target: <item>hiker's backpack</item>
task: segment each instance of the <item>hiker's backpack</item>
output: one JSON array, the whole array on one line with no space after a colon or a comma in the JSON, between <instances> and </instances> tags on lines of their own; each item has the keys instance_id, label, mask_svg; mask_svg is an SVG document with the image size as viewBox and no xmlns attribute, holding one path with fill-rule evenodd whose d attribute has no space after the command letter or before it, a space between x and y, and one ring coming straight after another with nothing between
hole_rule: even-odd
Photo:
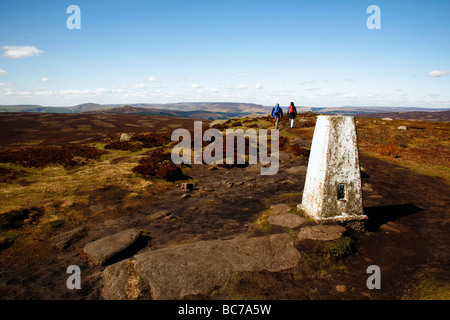
<instances>
[{"instance_id":1,"label":"hiker's backpack","mask_svg":"<svg viewBox=\"0 0 450 320\"><path fill-rule=\"evenodd\" d=\"M280 106L276 106L275 109L274 114L276 115L280 115L281 113L281 107Z\"/></svg>"},{"instance_id":2,"label":"hiker's backpack","mask_svg":"<svg viewBox=\"0 0 450 320\"><path fill-rule=\"evenodd\" d=\"M294 113L294 109L292 105L290 105L289 108L289 113Z\"/></svg>"}]
</instances>

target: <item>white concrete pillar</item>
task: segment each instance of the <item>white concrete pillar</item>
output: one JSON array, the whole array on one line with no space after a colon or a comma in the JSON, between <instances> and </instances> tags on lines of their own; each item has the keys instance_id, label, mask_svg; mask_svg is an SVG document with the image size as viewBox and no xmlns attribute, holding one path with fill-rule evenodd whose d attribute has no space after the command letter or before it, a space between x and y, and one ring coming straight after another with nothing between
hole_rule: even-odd
<instances>
[{"instance_id":1,"label":"white concrete pillar","mask_svg":"<svg viewBox=\"0 0 450 320\"><path fill-rule=\"evenodd\" d=\"M326 220L362 220L368 218L363 213L363 203L358 144L355 118L348 116L318 116L314 133L303 194L300 206L308 215L318 222Z\"/></svg>"}]
</instances>

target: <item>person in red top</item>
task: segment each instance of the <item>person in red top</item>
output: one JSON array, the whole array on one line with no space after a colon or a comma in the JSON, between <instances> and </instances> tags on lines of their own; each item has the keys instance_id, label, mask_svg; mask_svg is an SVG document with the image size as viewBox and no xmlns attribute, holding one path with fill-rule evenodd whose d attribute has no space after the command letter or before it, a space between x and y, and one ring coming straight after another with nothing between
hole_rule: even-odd
<instances>
[{"instance_id":1,"label":"person in red top","mask_svg":"<svg viewBox=\"0 0 450 320\"><path fill-rule=\"evenodd\" d=\"M289 124L290 128L293 128L294 120L297 115L297 111L295 106L293 102L290 102L290 105L288 111Z\"/></svg>"}]
</instances>

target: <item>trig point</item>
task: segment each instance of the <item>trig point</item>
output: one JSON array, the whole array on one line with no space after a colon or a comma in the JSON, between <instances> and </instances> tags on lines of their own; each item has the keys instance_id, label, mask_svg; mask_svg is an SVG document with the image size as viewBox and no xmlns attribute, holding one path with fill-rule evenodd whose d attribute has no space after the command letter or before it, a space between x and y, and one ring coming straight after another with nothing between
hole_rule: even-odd
<instances>
[{"instance_id":1,"label":"trig point","mask_svg":"<svg viewBox=\"0 0 450 320\"><path fill-rule=\"evenodd\" d=\"M350 220L362 220L367 219L363 212L363 203L357 134L356 129L355 118L348 116L318 116L313 138L302 201L299 207L317 222L329 220L345 221Z\"/></svg>"}]
</instances>

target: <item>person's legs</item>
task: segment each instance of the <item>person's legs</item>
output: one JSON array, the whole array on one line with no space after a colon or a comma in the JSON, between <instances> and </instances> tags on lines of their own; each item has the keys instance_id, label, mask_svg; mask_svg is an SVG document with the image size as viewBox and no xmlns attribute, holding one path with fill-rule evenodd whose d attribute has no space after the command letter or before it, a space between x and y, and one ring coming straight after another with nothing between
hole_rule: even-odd
<instances>
[{"instance_id":1,"label":"person's legs","mask_svg":"<svg viewBox=\"0 0 450 320\"><path fill-rule=\"evenodd\" d=\"M277 117L275 117L275 129L278 129L279 118Z\"/></svg>"},{"instance_id":2,"label":"person's legs","mask_svg":"<svg viewBox=\"0 0 450 320\"><path fill-rule=\"evenodd\" d=\"M292 117L290 120L290 128L293 128L294 123L294 119Z\"/></svg>"}]
</instances>

